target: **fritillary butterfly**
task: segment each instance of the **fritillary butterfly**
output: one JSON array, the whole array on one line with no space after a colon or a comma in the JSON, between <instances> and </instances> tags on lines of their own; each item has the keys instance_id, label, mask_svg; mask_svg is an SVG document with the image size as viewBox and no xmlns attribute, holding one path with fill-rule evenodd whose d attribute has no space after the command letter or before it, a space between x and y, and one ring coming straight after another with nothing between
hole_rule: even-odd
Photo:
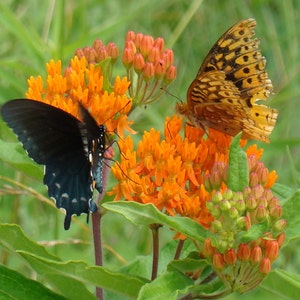
<instances>
[{"instance_id":1,"label":"fritillary butterfly","mask_svg":"<svg viewBox=\"0 0 300 300\"><path fill-rule=\"evenodd\" d=\"M207 55L199 70L195 79L190 86L187 93L187 103L178 103L176 109L178 113L186 116L192 125L205 129L208 127L218 130L234 137L237 133L242 132L242 139L252 139L269 142L269 137L275 125L278 114L277 110L264 105L260 105L255 102L258 100L264 100L269 96L272 89L272 84L265 70L266 60L262 55L259 48L259 40L254 38L256 22L254 19L247 19L237 23L222 35Z\"/></svg>"}]
</instances>

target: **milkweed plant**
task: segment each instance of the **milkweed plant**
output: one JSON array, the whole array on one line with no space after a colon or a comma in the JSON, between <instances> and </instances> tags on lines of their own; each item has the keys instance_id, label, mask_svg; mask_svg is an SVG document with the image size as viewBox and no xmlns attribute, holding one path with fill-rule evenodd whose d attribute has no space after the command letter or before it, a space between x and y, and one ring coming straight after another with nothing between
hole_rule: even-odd
<instances>
[{"instance_id":1,"label":"milkweed plant","mask_svg":"<svg viewBox=\"0 0 300 300\"><path fill-rule=\"evenodd\" d=\"M132 112L138 107L148 106L143 114L151 113L151 103L167 97L166 90L176 77L173 51L165 48L164 39L129 31L126 36L124 48L121 53L115 43L104 44L99 38L91 45L77 50L67 66L63 66L61 61L50 60L46 65L47 76L29 77L26 98L48 103L78 118L78 102L87 109L99 125L105 125L106 131L105 160L103 178L105 183L113 177L112 184L105 184L103 193L93 196L99 210L92 213L90 218L95 256L95 265L88 265L81 256L74 260L65 261L48 251L46 247L33 241L16 224L1 224L0 231L1 247L7 251L16 251L27 264L35 280L1 265L1 293L19 293L20 298L46 296L50 299L109 299L113 293L116 297L138 299L216 299L234 292L242 294L255 289L261 285L276 292L281 287L273 285L272 281L290 276L275 266L282 247L293 237L285 232L293 220L292 208L297 199L297 194L288 199L274 190L278 176L275 170L269 170L262 161L264 149L257 145L240 139L240 135L232 137L216 130L193 127L178 115L165 116L165 123L160 127L144 131L138 143ZM108 270L102 258L104 249L101 237L101 225L104 217L108 223L111 214L118 214L124 217L123 222L130 222L139 230L146 227L152 234L152 255L138 257L120 270ZM16 190L15 181L2 177L6 182L3 194L15 194L26 187L20 184ZM163 246L159 246L161 230L171 231L171 239ZM114 66L121 61L125 74L114 75ZM76 222L84 217L82 215L71 218ZM19 282L20 288L13 287L12 282ZM104 201L108 195L113 201ZM27 188L27 192L35 194L32 190ZM111 225L111 235L115 234ZM128 243L127 252L132 247ZM42 201L51 201L43 197Z\"/></svg>"}]
</instances>

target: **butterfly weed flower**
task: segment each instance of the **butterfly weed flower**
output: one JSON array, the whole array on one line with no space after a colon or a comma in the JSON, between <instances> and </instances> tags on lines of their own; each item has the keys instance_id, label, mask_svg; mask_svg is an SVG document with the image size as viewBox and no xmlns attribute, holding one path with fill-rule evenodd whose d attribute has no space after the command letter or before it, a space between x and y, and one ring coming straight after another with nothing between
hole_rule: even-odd
<instances>
[{"instance_id":1,"label":"butterfly weed flower","mask_svg":"<svg viewBox=\"0 0 300 300\"><path fill-rule=\"evenodd\" d=\"M145 132L136 150L130 137L120 142L120 146L127 159L121 159L120 166L127 174L122 173L116 165L112 167L113 174L118 179L118 183L109 193L115 196L116 201L123 197L130 201L135 201L141 203L152 203L160 210L170 216L182 216L191 218L207 229L209 237L203 243L198 244L200 257L208 260L210 265L213 270L230 290L242 293L252 289L259 284L271 269L271 265L277 257L284 240L284 230L287 222L282 218L282 207L271 189L277 178L276 172L268 170L260 160L263 152L255 144L246 148L246 159L247 185L240 189L232 188L230 164L230 145L233 138L214 129L209 129L207 138L204 130L195 127L185 126L184 138L181 134L182 119L175 115L171 118L166 119L163 138L155 128ZM245 147L247 141L241 140L240 144ZM175 237L184 238L179 232ZM260 230L260 235L254 233Z\"/></svg>"},{"instance_id":2,"label":"butterfly weed flower","mask_svg":"<svg viewBox=\"0 0 300 300\"><path fill-rule=\"evenodd\" d=\"M176 67L173 65L174 57L172 49L164 49L164 40L160 38L155 39L151 36L129 31L126 36L125 45L122 56L122 61L127 72L127 76L131 84L129 88L129 94L133 101L133 106L142 105L146 105L156 100L164 93L164 89L176 78Z\"/></svg>"}]
</instances>

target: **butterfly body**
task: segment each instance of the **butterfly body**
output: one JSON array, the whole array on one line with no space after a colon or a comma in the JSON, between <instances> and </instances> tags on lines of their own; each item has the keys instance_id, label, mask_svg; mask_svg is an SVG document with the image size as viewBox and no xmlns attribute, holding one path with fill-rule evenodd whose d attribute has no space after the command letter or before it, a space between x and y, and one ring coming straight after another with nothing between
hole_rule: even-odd
<instances>
[{"instance_id":1,"label":"butterfly body","mask_svg":"<svg viewBox=\"0 0 300 300\"><path fill-rule=\"evenodd\" d=\"M269 136L275 125L278 113L277 110L264 105L257 104L256 101L261 100L265 100L270 94L272 90L272 84L265 70L266 61L259 49L259 39L253 38L256 22L252 19L247 19L236 24L223 34L219 40L214 45L206 57L199 70L195 79L190 86L187 93L187 103L178 103L176 108L178 113L186 116L192 125L205 129L212 128L233 136L242 131L242 138L259 140L269 142Z\"/></svg>"},{"instance_id":2,"label":"butterfly body","mask_svg":"<svg viewBox=\"0 0 300 300\"><path fill-rule=\"evenodd\" d=\"M86 109L79 104L79 112L82 120L78 119L66 112L53 106L38 101L25 99L18 99L7 102L3 105L1 110L4 121L12 128L15 133L30 157L39 164L45 165L45 169L44 182L47 186L49 196L55 199L57 208L64 208L66 212L64 227L69 230L72 215L75 214L87 213L96 211L97 207L93 200L93 185L101 194L103 191L103 164L105 148L105 127L102 125L98 126L96 122ZM97 163L94 165L95 160L90 157L97 157Z\"/></svg>"},{"instance_id":3,"label":"butterfly body","mask_svg":"<svg viewBox=\"0 0 300 300\"><path fill-rule=\"evenodd\" d=\"M92 148L89 154L89 159L91 163L92 167L92 172L95 184L95 188L97 189L99 193L103 193L103 183L104 161L104 154L106 150L105 145L105 127L102 125L100 125L99 129L99 138L96 138L98 139L92 141Z\"/></svg>"}]
</instances>

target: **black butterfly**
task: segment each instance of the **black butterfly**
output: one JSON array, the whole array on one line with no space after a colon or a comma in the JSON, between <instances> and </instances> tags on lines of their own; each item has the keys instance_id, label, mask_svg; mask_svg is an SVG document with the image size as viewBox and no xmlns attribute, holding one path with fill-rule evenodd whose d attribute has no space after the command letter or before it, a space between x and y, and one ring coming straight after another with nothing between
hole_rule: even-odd
<instances>
[{"instance_id":1,"label":"black butterfly","mask_svg":"<svg viewBox=\"0 0 300 300\"><path fill-rule=\"evenodd\" d=\"M105 144L106 134L104 125L98 126L96 122L86 109L79 103L79 110L81 115L82 121L62 110L47 104L38 101L25 99L10 100L2 106L1 111L4 121L11 127L22 143L24 148L28 154L36 163L45 165L44 185L47 184L49 196L56 200L56 207L66 209L66 215L64 223L64 229L69 229L72 215L97 211L97 204L92 200L94 186L101 194L103 191L103 176Z\"/></svg>"}]
</instances>

